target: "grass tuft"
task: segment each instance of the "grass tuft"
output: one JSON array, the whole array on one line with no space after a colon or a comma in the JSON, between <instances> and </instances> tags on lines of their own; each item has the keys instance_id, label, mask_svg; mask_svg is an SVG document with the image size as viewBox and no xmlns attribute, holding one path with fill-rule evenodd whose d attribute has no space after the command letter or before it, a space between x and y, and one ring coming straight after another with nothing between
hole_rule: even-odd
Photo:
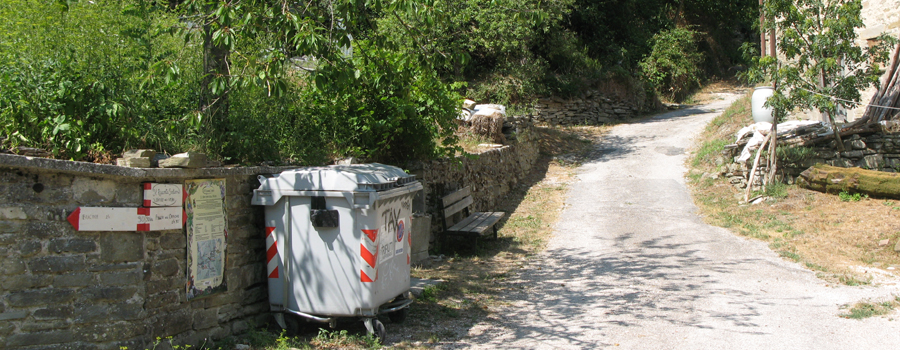
<instances>
[{"instance_id":1,"label":"grass tuft","mask_svg":"<svg viewBox=\"0 0 900 350\"><path fill-rule=\"evenodd\" d=\"M899 306L900 306L900 297L895 297L891 300L880 302L871 302L869 301L859 302L853 305L848 312L840 315L842 317L850 319L863 319L871 317L885 315L889 314Z\"/></svg>"}]
</instances>

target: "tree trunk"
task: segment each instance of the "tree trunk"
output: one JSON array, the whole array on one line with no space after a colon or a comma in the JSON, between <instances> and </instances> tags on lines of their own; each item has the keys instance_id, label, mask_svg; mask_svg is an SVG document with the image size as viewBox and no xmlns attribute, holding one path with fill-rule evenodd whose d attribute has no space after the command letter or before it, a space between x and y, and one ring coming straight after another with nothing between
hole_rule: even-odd
<instances>
[{"instance_id":1,"label":"tree trunk","mask_svg":"<svg viewBox=\"0 0 900 350\"><path fill-rule=\"evenodd\" d=\"M838 193L844 191L852 193L860 193L879 198L889 198L900 199L900 174L875 171L858 168L845 168L835 167L823 164L818 164L801 173L798 179L798 185L813 190L828 193Z\"/></svg>"},{"instance_id":2,"label":"tree trunk","mask_svg":"<svg viewBox=\"0 0 900 350\"><path fill-rule=\"evenodd\" d=\"M845 150L840 132L840 128L837 125L834 117L832 113L826 112L821 112L826 115L830 122L832 127L833 132L835 137L836 147L838 151L842 152Z\"/></svg>"},{"instance_id":3,"label":"tree trunk","mask_svg":"<svg viewBox=\"0 0 900 350\"><path fill-rule=\"evenodd\" d=\"M207 135L213 147L218 147L227 131L227 120L229 105L228 101L227 90L222 89L214 93L210 85L219 77L228 77L227 59L229 51L225 46L217 45L213 42L213 30L207 23L204 27L203 54L204 54L203 63L204 74L201 84L201 90L199 104L199 109L204 119L201 127L204 131L203 134Z\"/></svg>"}]
</instances>

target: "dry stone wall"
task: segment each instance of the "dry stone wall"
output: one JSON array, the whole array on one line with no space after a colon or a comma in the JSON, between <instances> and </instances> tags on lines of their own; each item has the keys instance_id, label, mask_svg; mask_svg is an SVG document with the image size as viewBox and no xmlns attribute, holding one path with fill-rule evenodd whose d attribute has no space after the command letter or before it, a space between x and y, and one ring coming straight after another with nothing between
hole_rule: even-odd
<instances>
[{"instance_id":1,"label":"dry stone wall","mask_svg":"<svg viewBox=\"0 0 900 350\"><path fill-rule=\"evenodd\" d=\"M250 206L251 191L258 185L255 175L278 172L278 168L195 169L140 169L8 155L0 155L0 303L0 349L117 349L121 346L144 349L156 337L173 336L177 344L201 344L206 339L215 340L246 331L251 324L265 323L268 310L264 257L264 236L261 230L262 208ZM147 232L101 232L75 231L65 218L79 206L138 207L142 204L142 182L178 183L197 178L226 178L229 227L225 276L228 291L205 298L186 300L186 239L183 230Z\"/></svg>"},{"instance_id":2,"label":"dry stone wall","mask_svg":"<svg viewBox=\"0 0 900 350\"><path fill-rule=\"evenodd\" d=\"M515 123L521 120L552 125L598 125L615 123L630 119L655 108L655 104L650 103L650 101L636 101L630 102L608 96L595 91L587 91L580 97L571 99L551 98L540 99L534 106L534 112L529 115L511 117L511 122Z\"/></svg>"},{"instance_id":3,"label":"dry stone wall","mask_svg":"<svg viewBox=\"0 0 900 350\"><path fill-rule=\"evenodd\" d=\"M834 141L827 145L810 147L802 158L791 160L779 160L779 175L783 176L786 182L792 183L800 173L816 164L820 163L843 168L859 167L864 169L888 172L900 172L900 135L879 133L866 136L853 135L844 140L845 151L841 152L835 150ZM752 164L752 159L745 163L728 163L725 158L733 159L739 151L736 147L723 152L723 158L718 162L727 164L719 175L728 178L729 182L738 187L746 188L750 175L750 168ZM761 175L767 172L766 166L760 166L753 186L761 186ZM763 156L759 164L766 164Z\"/></svg>"},{"instance_id":4,"label":"dry stone wall","mask_svg":"<svg viewBox=\"0 0 900 350\"><path fill-rule=\"evenodd\" d=\"M813 148L813 155L799 163L785 165L785 171L790 175L796 177L801 172L818 163L822 163L834 166L847 168L855 167L886 172L900 172L900 135L880 134L875 134L867 136L861 136L857 134L844 141L845 152L838 152L832 147L819 147Z\"/></svg>"}]
</instances>

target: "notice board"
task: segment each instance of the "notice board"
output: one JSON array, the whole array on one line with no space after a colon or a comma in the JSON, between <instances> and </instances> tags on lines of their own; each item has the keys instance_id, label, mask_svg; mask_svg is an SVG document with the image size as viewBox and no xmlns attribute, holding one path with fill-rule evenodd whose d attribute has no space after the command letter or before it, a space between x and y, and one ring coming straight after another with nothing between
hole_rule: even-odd
<instances>
[{"instance_id":1,"label":"notice board","mask_svg":"<svg viewBox=\"0 0 900 350\"><path fill-rule=\"evenodd\" d=\"M187 300L210 295L228 290L224 279L224 269L226 265L227 213L225 196L226 190L226 179L201 179L185 181L185 187L186 195L185 204L186 223L185 227L188 245L187 264Z\"/></svg>"}]
</instances>

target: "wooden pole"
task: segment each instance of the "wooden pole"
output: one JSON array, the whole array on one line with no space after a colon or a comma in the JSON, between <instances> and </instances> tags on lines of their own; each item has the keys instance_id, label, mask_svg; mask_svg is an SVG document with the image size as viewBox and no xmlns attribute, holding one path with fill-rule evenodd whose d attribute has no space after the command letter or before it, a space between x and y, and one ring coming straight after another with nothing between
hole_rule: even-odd
<instances>
[{"instance_id":1,"label":"wooden pole","mask_svg":"<svg viewBox=\"0 0 900 350\"><path fill-rule=\"evenodd\" d=\"M759 0L760 12L759 26L760 34L760 49L761 57L766 57L766 47L767 49L766 41L765 20L763 10L764 0Z\"/></svg>"},{"instance_id":2,"label":"wooden pole","mask_svg":"<svg viewBox=\"0 0 900 350\"><path fill-rule=\"evenodd\" d=\"M770 31L769 36L769 55L777 58L776 43L776 32L774 28Z\"/></svg>"},{"instance_id":3,"label":"wooden pole","mask_svg":"<svg viewBox=\"0 0 900 350\"><path fill-rule=\"evenodd\" d=\"M757 151L753 165L751 169L750 175L745 195L744 202L749 201L750 195L752 191L753 183L755 181L755 177L759 164L760 157L762 152L766 145L769 141L772 136L771 132L770 134L765 137L762 143Z\"/></svg>"}]
</instances>

